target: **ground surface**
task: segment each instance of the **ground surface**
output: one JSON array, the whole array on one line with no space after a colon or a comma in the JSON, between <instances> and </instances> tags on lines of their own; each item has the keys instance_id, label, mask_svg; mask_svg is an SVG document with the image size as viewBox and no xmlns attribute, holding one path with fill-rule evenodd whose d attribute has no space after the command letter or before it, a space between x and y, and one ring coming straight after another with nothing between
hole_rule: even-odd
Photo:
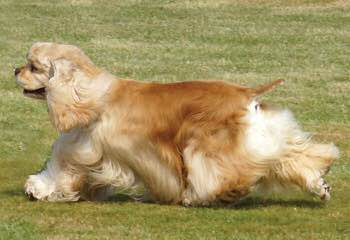
<instances>
[{"instance_id":1,"label":"ground surface","mask_svg":"<svg viewBox=\"0 0 350 240\"><path fill-rule=\"evenodd\" d=\"M32 1L0 0L0 235L0 239L333 239L350 239L350 70L350 1L287 0L283 1L233 1L223 0L191 1L140 1L136 0L114 1L56 1ZM50 124L44 103L23 97L12 76L12 66L23 64L26 52L33 42L45 40L79 45L99 65L119 76L147 81L169 81L199 79L223 79L253 86L277 78L287 79L286 85L264 98L292 109L306 130L317 133L315 137L320 140L336 142L342 152L342 157L335 164L327 178L334 188L332 200L325 205L318 200L301 194L273 196L264 202L258 198L245 200L233 208L189 208L132 202L121 197L105 203L92 203L56 204L27 201L23 193L23 184L28 175L37 171L50 156L50 146L57 134Z\"/></svg>"}]
</instances>

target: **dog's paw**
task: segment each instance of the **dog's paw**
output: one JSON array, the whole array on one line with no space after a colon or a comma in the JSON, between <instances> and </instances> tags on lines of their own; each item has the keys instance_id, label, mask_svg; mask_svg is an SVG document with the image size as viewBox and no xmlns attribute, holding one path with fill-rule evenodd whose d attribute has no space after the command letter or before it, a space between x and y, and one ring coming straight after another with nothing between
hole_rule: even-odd
<instances>
[{"instance_id":1,"label":"dog's paw","mask_svg":"<svg viewBox=\"0 0 350 240\"><path fill-rule=\"evenodd\" d=\"M51 183L44 177L42 175L38 174L39 175L30 175L27 180L25 184L25 194L27 195L30 200L40 200L44 201L48 200L48 198L54 191L54 185Z\"/></svg>"},{"instance_id":2,"label":"dog's paw","mask_svg":"<svg viewBox=\"0 0 350 240\"><path fill-rule=\"evenodd\" d=\"M331 197L331 191L332 189L330 185L328 184L327 183L324 179L321 179L320 184L320 191L319 195L321 199L321 200L325 201L329 201Z\"/></svg>"}]
</instances>

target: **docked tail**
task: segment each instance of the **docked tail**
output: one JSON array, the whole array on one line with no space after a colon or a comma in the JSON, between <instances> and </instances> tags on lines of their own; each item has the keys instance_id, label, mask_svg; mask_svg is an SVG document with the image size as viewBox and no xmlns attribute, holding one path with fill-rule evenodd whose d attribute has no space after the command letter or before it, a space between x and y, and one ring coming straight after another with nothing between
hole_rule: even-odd
<instances>
[{"instance_id":1,"label":"docked tail","mask_svg":"<svg viewBox=\"0 0 350 240\"><path fill-rule=\"evenodd\" d=\"M255 97L261 95L265 93L273 90L276 86L284 84L285 81L283 79L279 79L270 83L260 86L256 88L252 88L251 91L252 97Z\"/></svg>"}]
</instances>

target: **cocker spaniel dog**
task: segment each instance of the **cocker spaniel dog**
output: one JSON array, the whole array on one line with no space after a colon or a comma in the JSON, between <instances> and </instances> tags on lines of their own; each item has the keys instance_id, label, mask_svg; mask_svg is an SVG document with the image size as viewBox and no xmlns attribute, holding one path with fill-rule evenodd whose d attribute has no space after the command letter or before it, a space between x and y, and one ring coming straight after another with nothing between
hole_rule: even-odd
<instances>
[{"instance_id":1,"label":"cocker spaniel dog","mask_svg":"<svg viewBox=\"0 0 350 240\"><path fill-rule=\"evenodd\" d=\"M254 191L272 189L276 186L289 187L294 185L325 200L330 200L330 187L323 178L338 155L338 149L332 144L322 144L313 142L308 134L303 132L289 110L269 106L258 102L257 97L284 82L280 80L255 88L250 88L221 81L194 81L163 84L142 82L118 78L98 67L77 47L70 45L40 42L31 47L27 56L27 64L15 70L16 81L24 90L24 96L46 100L51 121L61 134L53 145L52 157L41 172L35 175L30 175L25 184L25 193L32 198L44 201L76 201L80 199L97 200L106 198L117 189L136 189L141 186L152 200L160 203L194 205L204 205L216 203L232 203Z\"/></svg>"}]
</instances>

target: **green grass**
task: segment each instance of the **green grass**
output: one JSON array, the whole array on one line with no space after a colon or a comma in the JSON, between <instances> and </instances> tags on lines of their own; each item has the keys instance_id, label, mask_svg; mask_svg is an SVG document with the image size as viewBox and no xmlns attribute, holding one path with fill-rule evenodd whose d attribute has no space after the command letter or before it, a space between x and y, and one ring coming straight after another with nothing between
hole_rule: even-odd
<instances>
[{"instance_id":1,"label":"green grass","mask_svg":"<svg viewBox=\"0 0 350 240\"><path fill-rule=\"evenodd\" d=\"M179 1L143 1L139 0L107 1L78 0L64 1L33 1L0 0L0 209L0 239L337 239L350 239L350 62L350 5L347 1L315 0L243 1L216 0L196 1L185 0ZM117 196L110 202L100 203L81 202L77 203L45 203L28 201L23 194L23 184L28 175L37 171L50 156L51 144L57 136L48 119L45 103L23 97L13 78L12 67L23 63L26 52L34 41L54 41L78 45L92 58L95 63L122 77L150 81L170 82L180 80L203 79L223 79L253 86L277 78L287 79L287 84L265 97L269 101L285 106L293 110L307 131L317 132L316 138L322 141L333 141L340 147L343 156L335 164L327 178L334 188L332 201L323 205L316 199L301 194L273 196L265 202L257 198L247 199L234 208L190 208L133 202Z\"/></svg>"}]
</instances>

